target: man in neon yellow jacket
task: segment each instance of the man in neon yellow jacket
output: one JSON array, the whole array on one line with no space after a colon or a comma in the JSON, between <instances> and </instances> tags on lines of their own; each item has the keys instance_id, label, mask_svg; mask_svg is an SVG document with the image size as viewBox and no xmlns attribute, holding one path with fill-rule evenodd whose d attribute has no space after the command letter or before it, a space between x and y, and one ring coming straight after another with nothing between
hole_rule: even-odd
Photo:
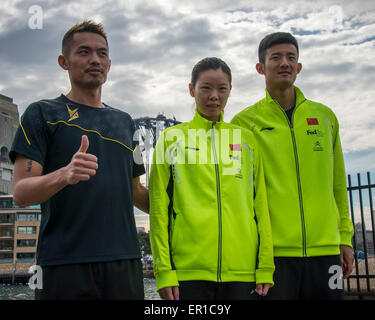
<instances>
[{"instance_id":1,"label":"man in neon yellow jacket","mask_svg":"<svg viewBox=\"0 0 375 320\"><path fill-rule=\"evenodd\" d=\"M194 118L189 122L166 129L159 138L154 152L149 184L150 196L150 235L157 289L163 299L246 299L256 298L256 294L251 295L251 290L262 288L262 296L268 291L269 285L273 285L272 275L274 270L272 234L270 225L262 163L256 142L251 132L235 125L224 122L222 110L225 106L231 87L230 68L219 58L207 58L199 62L193 70L192 82L190 86L191 95L195 98L197 106ZM197 72L197 79L193 76Z\"/></svg>"},{"instance_id":2,"label":"man in neon yellow jacket","mask_svg":"<svg viewBox=\"0 0 375 320\"><path fill-rule=\"evenodd\" d=\"M344 290L330 287L330 268L335 265L344 267L344 277L348 277L351 272L353 260L351 245L353 229L349 214L344 163L339 134L339 125L334 113L326 106L306 99L300 89L294 86L297 75L303 67L298 61L298 45L296 40L291 34L278 32L264 37L259 46L259 62L256 66L257 72L265 76L266 84L266 97L254 105L243 110L232 119L233 123L252 130L260 147L263 159L274 245L275 264L276 268L274 277L275 283L268 296L269 299L342 299Z\"/></svg>"}]
</instances>

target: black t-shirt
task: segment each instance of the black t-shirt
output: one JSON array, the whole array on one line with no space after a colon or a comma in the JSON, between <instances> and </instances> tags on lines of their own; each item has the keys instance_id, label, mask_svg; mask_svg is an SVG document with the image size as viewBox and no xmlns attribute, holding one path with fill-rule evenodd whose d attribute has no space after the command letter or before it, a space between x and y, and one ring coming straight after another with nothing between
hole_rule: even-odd
<instances>
[{"instance_id":1,"label":"black t-shirt","mask_svg":"<svg viewBox=\"0 0 375 320\"><path fill-rule=\"evenodd\" d=\"M285 110L286 115L287 115L290 122L291 124L292 122L292 118L293 112L295 108L295 106L287 110Z\"/></svg>"},{"instance_id":2,"label":"black t-shirt","mask_svg":"<svg viewBox=\"0 0 375 320\"><path fill-rule=\"evenodd\" d=\"M69 185L41 204L42 216L37 249L37 263L41 266L141 258L137 237L133 207L132 179L145 173L143 163L137 165L132 156L139 150L133 138L135 127L134 122L127 113L105 105L105 108L95 108L75 103L62 95L56 99L39 101L30 105L23 115L10 152L10 158L14 163L17 153L36 161L43 166L43 174L47 174L67 165L80 147L82 135L87 135L89 142L88 152L98 157L98 171L89 181L82 181L74 185Z\"/></svg>"}]
</instances>

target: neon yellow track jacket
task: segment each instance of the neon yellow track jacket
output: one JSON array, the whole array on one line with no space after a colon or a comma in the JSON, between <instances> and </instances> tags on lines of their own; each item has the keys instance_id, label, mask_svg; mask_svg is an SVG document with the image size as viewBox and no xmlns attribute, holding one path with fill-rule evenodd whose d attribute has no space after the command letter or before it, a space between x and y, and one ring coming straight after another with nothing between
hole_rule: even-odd
<instances>
[{"instance_id":1,"label":"neon yellow track jacket","mask_svg":"<svg viewBox=\"0 0 375 320\"><path fill-rule=\"evenodd\" d=\"M237 281L273 284L273 247L262 163L257 145L251 132L237 126L220 121L215 123L205 119L196 112L193 120L164 130L158 141L154 152L149 184L150 196L150 235L154 264L154 271L157 282L157 290L170 286L178 286L178 281L195 280L203 280L221 282Z\"/></svg>"},{"instance_id":2,"label":"neon yellow track jacket","mask_svg":"<svg viewBox=\"0 0 375 320\"><path fill-rule=\"evenodd\" d=\"M232 119L232 123L251 129L255 136L262 153L273 237L275 256L307 257L340 254L339 245L346 245L351 246L351 238L353 234L353 227L349 215L345 169L339 134L339 125L334 113L326 106L306 99L301 91L295 86L296 98L296 106L290 122L285 112L277 102L271 98L267 90L265 98L254 105L243 110Z\"/></svg>"}]
</instances>

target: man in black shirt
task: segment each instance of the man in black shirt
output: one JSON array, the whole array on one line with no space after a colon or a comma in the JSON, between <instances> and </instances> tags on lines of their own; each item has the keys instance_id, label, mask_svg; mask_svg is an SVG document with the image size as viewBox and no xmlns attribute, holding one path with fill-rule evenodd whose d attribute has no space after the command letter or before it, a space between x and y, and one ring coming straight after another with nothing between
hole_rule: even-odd
<instances>
[{"instance_id":1,"label":"man in black shirt","mask_svg":"<svg viewBox=\"0 0 375 320\"><path fill-rule=\"evenodd\" d=\"M71 92L55 99L38 101L29 106L23 115L9 156L15 164L13 187L14 201L22 207L41 203L42 215L37 252L37 264L43 268L43 289L36 291L36 299L144 299L141 259L135 225L133 205L148 213L148 190L141 185L139 176L145 173L143 163L135 155L139 150L133 139L135 127L130 116L101 102L101 89L111 65L106 35L101 25L87 20L74 26L65 34L62 45L62 54L58 59L59 65L70 74Z\"/></svg>"}]
</instances>

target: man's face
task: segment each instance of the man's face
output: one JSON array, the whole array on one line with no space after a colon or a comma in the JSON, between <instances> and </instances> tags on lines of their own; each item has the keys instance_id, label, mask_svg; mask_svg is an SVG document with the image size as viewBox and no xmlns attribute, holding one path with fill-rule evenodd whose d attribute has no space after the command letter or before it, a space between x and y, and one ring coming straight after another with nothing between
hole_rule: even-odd
<instances>
[{"instance_id":1,"label":"man's face","mask_svg":"<svg viewBox=\"0 0 375 320\"><path fill-rule=\"evenodd\" d=\"M278 44L268 48L266 52L265 63L258 63L256 67L258 72L259 73L264 75L266 80L267 88L278 88L282 89L290 87L294 84L297 74L302 70L302 65L298 61L298 55L296 47L292 44L288 43Z\"/></svg>"},{"instance_id":2,"label":"man's face","mask_svg":"<svg viewBox=\"0 0 375 320\"><path fill-rule=\"evenodd\" d=\"M107 80L107 74L109 71L111 63L109 56L108 47L105 39L101 35L90 32L82 32L78 33L75 33L70 47L65 56L61 65L66 70L68 70L71 83L82 88L93 89L100 87Z\"/></svg>"}]
</instances>

